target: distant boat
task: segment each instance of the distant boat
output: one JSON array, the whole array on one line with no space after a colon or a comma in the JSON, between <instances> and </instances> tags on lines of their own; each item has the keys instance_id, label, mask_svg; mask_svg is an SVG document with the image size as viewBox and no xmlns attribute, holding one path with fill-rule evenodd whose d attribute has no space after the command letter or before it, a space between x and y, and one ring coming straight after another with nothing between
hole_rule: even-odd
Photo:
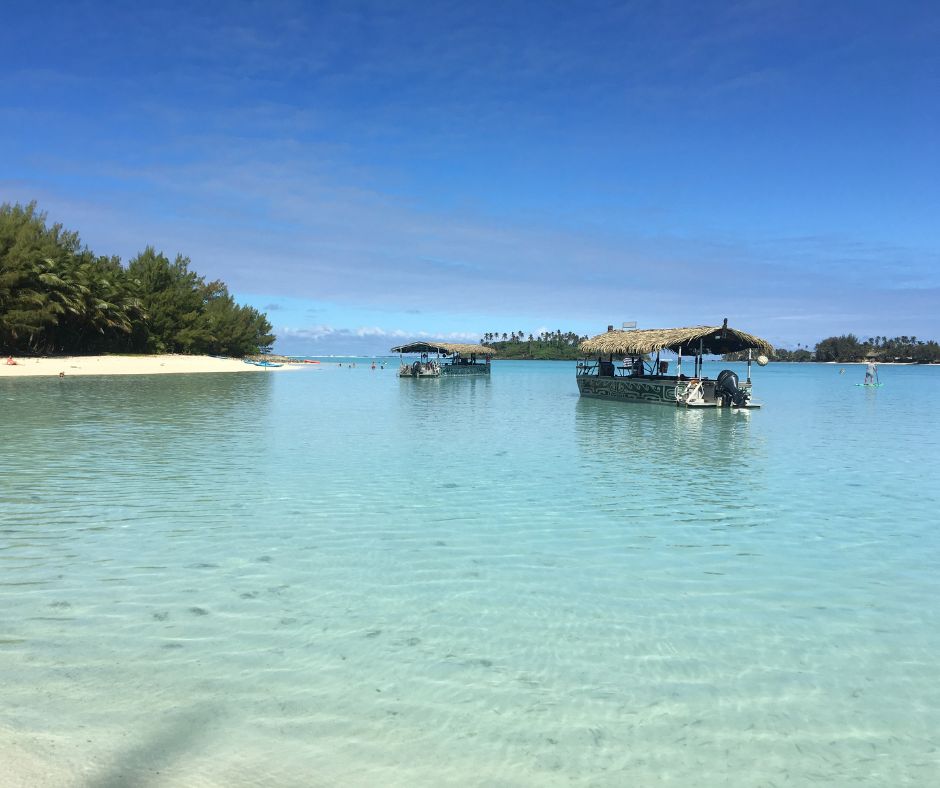
<instances>
[{"instance_id":1,"label":"distant boat","mask_svg":"<svg viewBox=\"0 0 940 788\"><path fill-rule=\"evenodd\" d=\"M283 366L283 364L269 361L257 361L248 359L244 359L244 363L251 365L268 368L279 368Z\"/></svg>"},{"instance_id":2,"label":"distant boat","mask_svg":"<svg viewBox=\"0 0 940 788\"><path fill-rule=\"evenodd\" d=\"M491 348L481 345L435 342L415 342L410 344L393 347L391 351L400 353L401 361L398 377L407 378L414 378L468 375L489 375L491 370L490 360L496 351ZM404 361L403 354L419 354L419 360L409 364ZM432 359L430 354L435 354L437 358ZM484 356L482 360L477 359L478 355Z\"/></svg>"}]
</instances>

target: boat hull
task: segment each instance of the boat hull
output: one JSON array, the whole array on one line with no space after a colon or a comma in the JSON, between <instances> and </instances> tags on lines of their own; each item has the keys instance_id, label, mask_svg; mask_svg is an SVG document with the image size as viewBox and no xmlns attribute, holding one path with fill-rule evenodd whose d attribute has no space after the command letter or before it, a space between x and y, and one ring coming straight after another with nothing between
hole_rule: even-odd
<instances>
[{"instance_id":1,"label":"boat hull","mask_svg":"<svg viewBox=\"0 0 940 788\"><path fill-rule=\"evenodd\" d=\"M478 364L462 365L446 364L441 366L441 375L446 376L486 375L490 374L490 364Z\"/></svg>"},{"instance_id":2,"label":"boat hull","mask_svg":"<svg viewBox=\"0 0 940 788\"><path fill-rule=\"evenodd\" d=\"M490 374L490 365L479 364L471 365L458 365L450 364L436 365L429 367L416 367L412 365L403 364L399 371L399 377L408 378L426 378L449 377L479 376Z\"/></svg>"},{"instance_id":3,"label":"boat hull","mask_svg":"<svg viewBox=\"0 0 940 788\"><path fill-rule=\"evenodd\" d=\"M416 372L410 368L404 366L398 373L398 378L440 378L442 373L439 370L437 371L424 370Z\"/></svg>"},{"instance_id":4,"label":"boat hull","mask_svg":"<svg viewBox=\"0 0 940 788\"><path fill-rule=\"evenodd\" d=\"M646 403L693 408L716 408L721 406L712 396L701 402L683 403L677 402L676 389L677 382L673 379L640 379L605 377L590 375L577 376L580 395L586 397L624 402ZM761 405L749 403L739 409L756 409Z\"/></svg>"},{"instance_id":5,"label":"boat hull","mask_svg":"<svg viewBox=\"0 0 940 788\"><path fill-rule=\"evenodd\" d=\"M645 381L593 376L578 376L577 380L580 396L627 402L642 402L676 406L676 381Z\"/></svg>"}]
</instances>

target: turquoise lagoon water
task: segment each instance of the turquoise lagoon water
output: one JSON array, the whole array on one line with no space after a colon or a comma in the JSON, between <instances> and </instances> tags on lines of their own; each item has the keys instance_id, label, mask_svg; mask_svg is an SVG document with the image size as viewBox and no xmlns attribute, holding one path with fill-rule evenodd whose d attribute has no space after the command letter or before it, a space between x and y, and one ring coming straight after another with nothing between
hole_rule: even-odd
<instances>
[{"instance_id":1,"label":"turquoise lagoon water","mask_svg":"<svg viewBox=\"0 0 940 788\"><path fill-rule=\"evenodd\" d=\"M928 785L940 783L940 418L936 404L940 368L882 367L882 389L857 389L861 367L774 365L754 372L758 413L704 412L579 400L571 363L496 362L490 379L401 380L366 364L252 374L6 380L0 383L0 753L5 785L381 786Z\"/></svg>"}]
</instances>

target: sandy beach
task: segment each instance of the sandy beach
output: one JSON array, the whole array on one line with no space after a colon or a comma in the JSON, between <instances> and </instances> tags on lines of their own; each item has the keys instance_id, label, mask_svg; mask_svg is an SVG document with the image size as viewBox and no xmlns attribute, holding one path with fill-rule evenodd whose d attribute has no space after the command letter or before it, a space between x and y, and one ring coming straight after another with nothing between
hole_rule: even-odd
<instances>
[{"instance_id":1,"label":"sandy beach","mask_svg":"<svg viewBox=\"0 0 940 788\"><path fill-rule=\"evenodd\" d=\"M14 357L15 365L7 365L4 359L0 359L0 378L47 376L59 376L61 372L66 376L175 374L187 373L246 372L260 373L275 372L295 368L287 365L277 368L267 368L246 364L242 360L207 356L167 355L132 356L114 355L31 358Z\"/></svg>"}]
</instances>

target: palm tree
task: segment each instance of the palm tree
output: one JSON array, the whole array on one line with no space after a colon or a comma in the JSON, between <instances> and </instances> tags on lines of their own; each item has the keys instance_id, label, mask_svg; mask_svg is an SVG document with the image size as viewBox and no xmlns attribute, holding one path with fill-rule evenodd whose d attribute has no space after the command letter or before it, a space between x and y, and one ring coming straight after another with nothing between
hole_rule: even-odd
<instances>
[{"instance_id":1,"label":"palm tree","mask_svg":"<svg viewBox=\"0 0 940 788\"><path fill-rule=\"evenodd\" d=\"M0 274L0 339L9 349L22 348L33 352L50 349L47 330L55 326L60 316L77 308L73 291L68 281L59 275L56 261L47 258L38 260L21 259L11 264L7 263Z\"/></svg>"}]
</instances>

